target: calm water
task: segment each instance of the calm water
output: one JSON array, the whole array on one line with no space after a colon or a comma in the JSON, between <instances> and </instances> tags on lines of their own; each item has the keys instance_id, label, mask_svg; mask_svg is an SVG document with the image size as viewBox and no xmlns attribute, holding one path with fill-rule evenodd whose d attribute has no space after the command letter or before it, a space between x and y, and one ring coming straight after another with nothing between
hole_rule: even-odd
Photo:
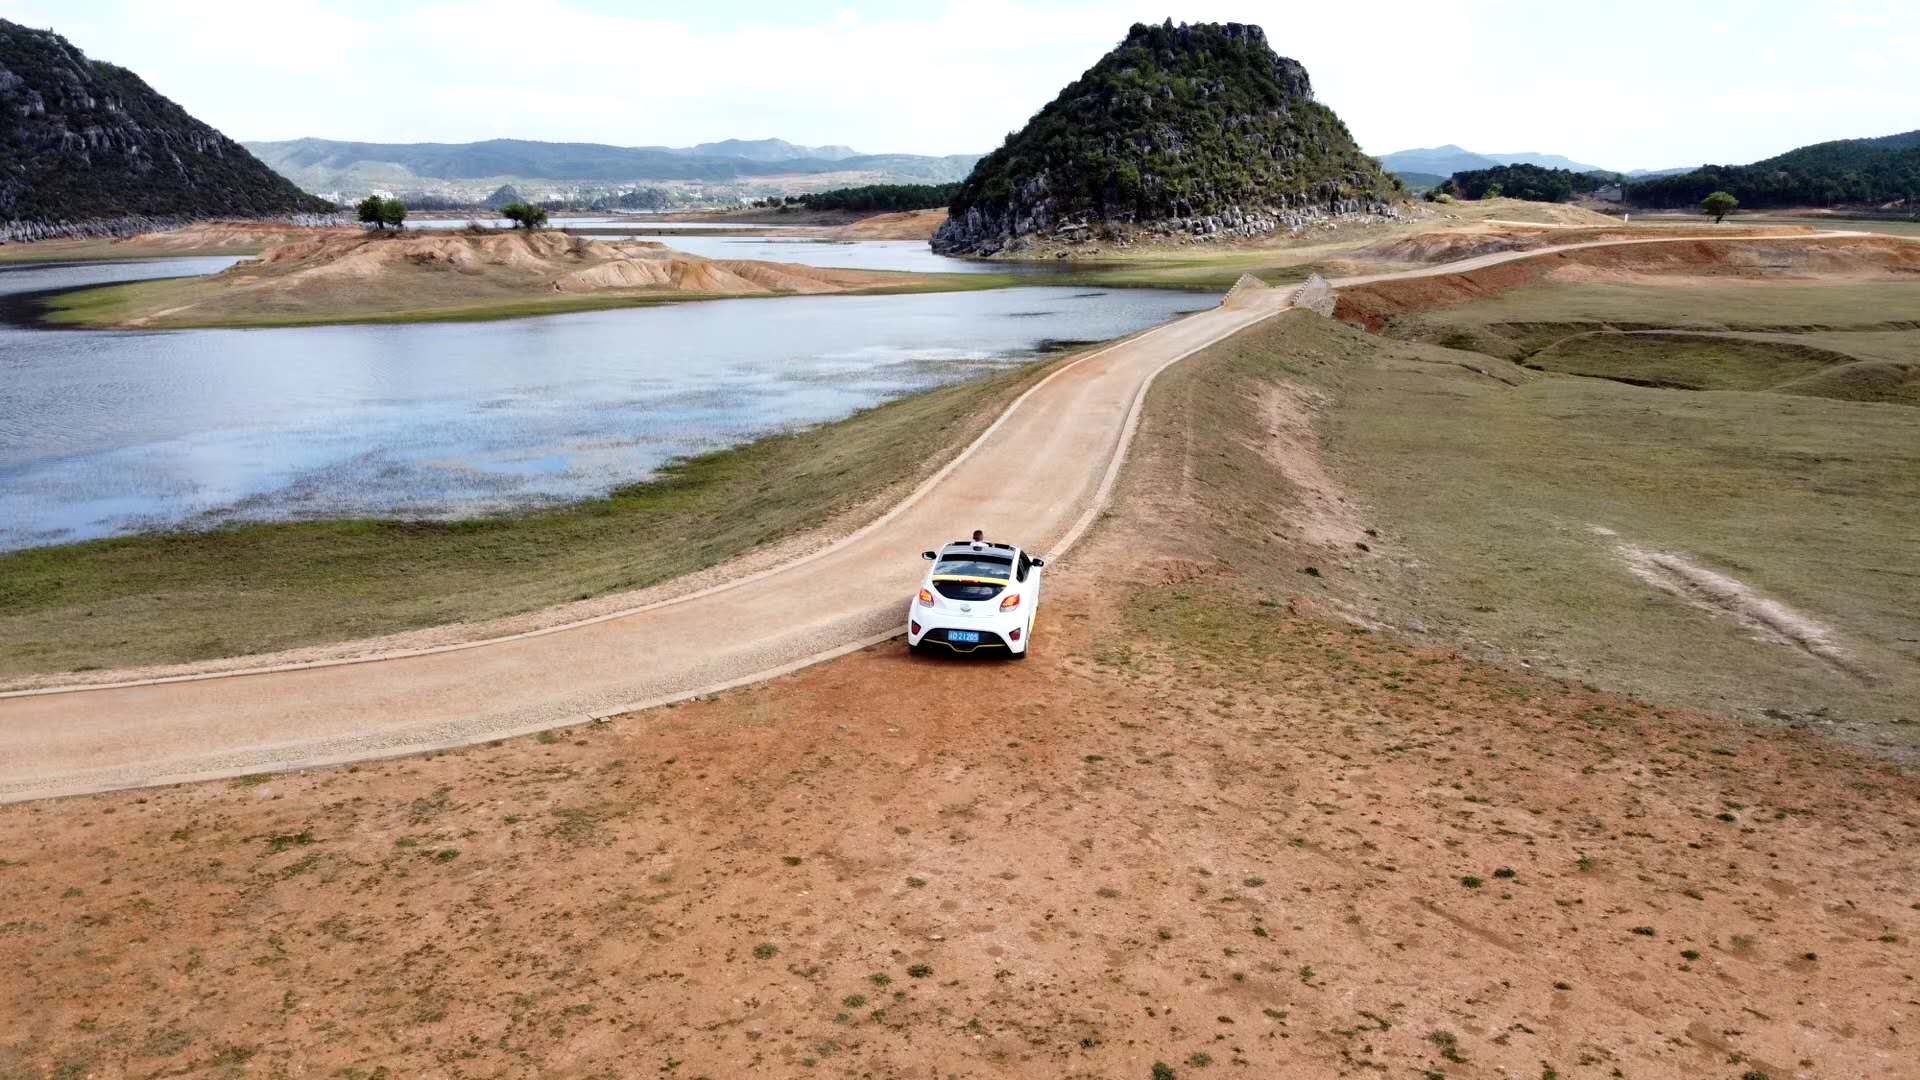
<instances>
[{"instance_id":1,"label":"calm water","mask_svg":"<svg viewBox=\"0 0 1920 1080\"><path fill-rule=\"evenodd\" d=\"M1015 272L1046 273L1057 268L1042 264L1018 264L954 258L933 254L925 241L833 241L813 239L724 236L663 235L637 231L630 238L656 241L687 253L713 259L763 260L832 268L942 273ZM614 239L603 235L596 239Z\"/></svg>"},{"instance_id":2,"label":"calm water","mask_svg":"<svg viewBox=\"0 0 1920 1080\"><path fill-rule=\"evenodd\" d=\"M156 332L55 331L0 325L0 551L161 528L262 520L368 515L445 518L589 497L645 477L671 458L735 444L785 428L829 420L900 395L1014 364L1053 340L1100 340L1132 332L1215 302L1211 296L1167 291L1024 288L963 294L729 300L487 323ZM138 264L0 270L0 295L215 270L232 259L180 259Z\"/></svg>"},{"instance_id":3,"label":"calm water","mask_svg":"<svg viewBox=\"0 0 1920 1080\"><path fill-rule=\"evenodd\" d=\"M805 226L777 224L706 222L664 222L657 216L641 214L622 214L597 217L555 217L550 219L550 227L557 229L580 228L605 228L629 226L639 229L660 227L681 230L735 230L743 228L777 230L800 228ZM487 214L481 214L470 218L410 218L405 225L410 229L461 229L473 222L492 228L508 229L513 227L513 222Z\"/></svg>"}]
</instances>

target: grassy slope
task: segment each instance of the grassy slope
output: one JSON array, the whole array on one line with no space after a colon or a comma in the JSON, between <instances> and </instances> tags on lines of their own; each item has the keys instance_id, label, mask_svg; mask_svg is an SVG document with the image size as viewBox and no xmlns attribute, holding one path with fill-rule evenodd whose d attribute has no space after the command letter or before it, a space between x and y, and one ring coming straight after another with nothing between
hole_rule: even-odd
<instances>
[{"instance_id":1,"label":"grassy slope","mask_svg":"<svg viewBox=\"0 0 1920 1080\"><path fill-rule=\"evenodd\" d=\"M450 523L407 523L369 520L261 525L123 538L0 554L0 676L220 658L461 621L483 620L652 584L704 568L821 524L920 474L968 440L1050 364L1041 364L891 402L843 421L688 460L650 482L568 508Z\"/></svg>"},{"instance_id":2,"label":"grassy slope","mask_svg":"<svg viewBox=\"0 0 1920 1080\"><path fill-rule=\"evenodd\" d=\"M1392 336L1483 352L1542 370L1617 379L1631 383L1702 390L1769 391L1865 402L1920 405L1920 282L1859 282L1843 284L1725 284L1688 286L1540 285L1511 290L1463 307L1398 316L1391 321ZM1656 327L1675 327L1685 332L1662 333Z\"/></svg>"},{"instance_id":3,"label":"grassy slope","mask_svg":"<svg viewBox=\"0 0 1920 1080\"><path fill-rule=\"evenodd\" d=\"M1631 383L1697 390L1765 391L1851 360L1846 355L1783 340L1723 337L1716 335L1631 333L1585 332L1557 342L1527 357L1527 365L1540 370L1613 379Z\"/></svg>"},{"instance_id":4,"label":"grassy slope","mask_svg":"<svg viewBox=\"0 0 1920 1080\"><path fill-rule=\"evenodd\" d=\"M1772 331L1785 330L1858 329L1920 319L1920 282L1882 282L1817 286L1806 283L1731 283L1710 285L1544 284L1506 291L1467 307L1405 317L1406 331L1396 320L1396 336L1414 336L1408 331L1422 324L1467 328L1507 323L1591 321L1630 327Z\"/></svg>"},{"instance_id":5,"label":"grassy slope","mask_svg":"<svg viewBox=\"0 0 1920 1080\"><path fill-rule=\"evenodd\" d=\"M1350 328L1291 315L1233 340L1214 364L1212 399L1235 401L1265 382L1292 379L1331 393L1336 403L1320 423L1330 466L1406 563L1392 572L1371 556L1319 560L1334 596L1383 596L1434 631L1657 700L1754 715L1766 710L1883 724L1909 717L1920 682L1920 544L1912 529L1912 507L1920 502L1920 410L1767 394L1654 390L1601 380L1535 374L1489 356L1367 337ZM1882 681L1866 685L1788 647L1757 641L1736 625L1655 591L1629 574L1614 548L1621 541L1682 554L1831 624ZM1245 430L1226 405L1209 404L1208 430ZM1244 487L1249 501L1261 499L1259 474L1208 478ZM1458 365L1469 363L1519 384L1516 388ZM1250 510L1246 535L1255 539L1261 526ZM1594 524L1617 531L1618 541L1594 533ZM1204 441L1191 458L1212 461Z\"/></svg>"}]
</instances>

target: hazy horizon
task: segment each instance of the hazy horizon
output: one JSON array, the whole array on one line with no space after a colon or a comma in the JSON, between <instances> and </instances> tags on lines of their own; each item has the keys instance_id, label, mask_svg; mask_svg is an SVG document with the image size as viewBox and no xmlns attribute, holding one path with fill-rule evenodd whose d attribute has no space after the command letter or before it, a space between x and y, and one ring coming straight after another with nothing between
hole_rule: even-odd
<instances>
[{"instance_id":1,"label":"hazy horizon","mask_svg":"<svg viewBox=\"0 0 1920 1080\"><path fill-rule=\"evenodd\" d=\"M290 0L271 6L219 0L169 2L0 0L0 17L57 31L93 58L125 66L199 118L241 141L469 142L492 138L673 147L738 138L849 146L863 153L985 154L1114 45L1134 21L1235 21L1262 24L1277 52L1305 63L1319 98L1337 111L1371 154L1452 143L1480 153L1546 152L1621 170L1755 161L1807 143L1920 128L1920 86L1907 75L1920 60L1920 34L1890 0L1851 0L1825 5L1623 2L1597 20L1516 3L1439 0L1373 6L1364 24L1342 10L1249 3L1142 4L948 3L901 14L890 5L854 0L822 12L749 0L725 8L640 17L610 0L483 0L473 3Z\"/></svg>"}]
</instances>

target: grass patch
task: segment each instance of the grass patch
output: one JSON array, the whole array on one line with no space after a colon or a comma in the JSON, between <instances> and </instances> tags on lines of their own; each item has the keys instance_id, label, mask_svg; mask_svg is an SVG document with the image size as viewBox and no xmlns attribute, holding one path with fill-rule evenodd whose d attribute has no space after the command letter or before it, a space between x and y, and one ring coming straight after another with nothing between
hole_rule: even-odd
<instances>
[{"instance_id":1,"label":"grass patch","mask_svg":"<svg viewBox=\"0 0 1920 1080\"><path fill-rule=\"evenodd\" d=\"M1867 722L1869 731L1912 744L1909 702L1920 697L1920 545L1914 544L1911 507L1920 504L1920 410L1769 392L1687 392L1536 373L1498 356L1376 336L1302 313L1289 313L1250 329L1169 370L1156 382L1141 439L1183 439L1190 482L1209 490L1222 542L1209 551L1267 596L1338 596L1398 618L1403 604L1436 632L1473 638L1549 671L1575 669L1583 681L1661 701L1762 718L1834 717ZM1713 312L1726 323L1802 324L1821 349L1892 355L1905 346L1885 324L1920 287L1876 282L1795 286L1529 288L1417 317L1424 331L1495 328L1518 357L1609 316L1641 327L1671 313ZM1281 481L1260 447L1271 442L1263 402L1284 382L1324 396L1314 421L1325 466L1363 513L1358 522L1420 561L1418 581L1357 579L1345 559L1299 558L1281 546L1311 505ZM1871 678L1863 679L1642 582L1622 558L1621 544L1677 554L1825 623ZM1130 630L1177 642L1221 663L1253 662L1284 642L1263 628L1264 607L1219 602L1200 587L1145 590L1129 606ZM1117 497L1153 508L1157 492L1126 480ZM1309 563L1324 571L1318 579L1297 572Z\"/></svg>"},{"instance_id":2,"label":"grass patch","mask_svg":"<svg viewBox=\"0 0 1920 1080\"><path fill-rule=\"evenodd\" d=\"M699 570L831 519L910 481L968 441L1050 365L1044 362L884 404L843 420L674 463L653 480L562 508L444 523L362 520L250 525L200 532L173 532L26 550L0 558L0 677L244 655L460 621L481 621L653 584Z\"/></svg>"},{"instance_id":3,"label":"grass patch","mask_svg":"<svg viewBox=\"0 0 1920 1080\"><path fill-rule=\"evenodd\" d=\"M1903 717L1920 684L1909 641L1920 638L1920 547L1912 543L1911 508L1920 498L1920 410L1769 392L1694 392L1647 388L1598 379L1537 377L1491 356L1374 339L1339 372L1307 374L1337 400L1322 426L1334 473L1376 514L1381 529L1421 555L1427 622L1439 621L1549 667L1579 667L1584 678L1657 700L1778 717L1825 711L1889 724ZM1872 679L1863 679L1656 589L1631 574L1619 550L1624 544L1680 555L1829 625ZM1762 286L1735 287L1749 306L1729 311L1723 288L1663 288L1641 319L1692 295L1691 308L1744 319L1885 320L1887 292L1905 285L1811 286L1789 292ZM1556 286L1421 316L1429 325L1442 315L1479 327L1593 314ZM1273 368L1299 349L1299 337L1352 339L1349 328L1297 324L1254 331L1272 338ZM1755 360L1768 371L1747 386L1789 376L1802 353ZM1606 286L1599 307L1635 291ZM1538 306L1515 311L1530 293Z\"/></svg>"},{"instance_id":4,"label":"grass patch","mask_svg":"<svg viewBox=\"0 0 1920 1080\"><path fill-rule=\"evenodd\" d=\"M1810 375L1826 367L1847 362L1846 356L1785 341L1701 335L1594 331L1567 338L1526 358L1527 366L1554 372L1612 379L1636 385L1695 390L1762 391Z\"/></svg>"}]
</instances>

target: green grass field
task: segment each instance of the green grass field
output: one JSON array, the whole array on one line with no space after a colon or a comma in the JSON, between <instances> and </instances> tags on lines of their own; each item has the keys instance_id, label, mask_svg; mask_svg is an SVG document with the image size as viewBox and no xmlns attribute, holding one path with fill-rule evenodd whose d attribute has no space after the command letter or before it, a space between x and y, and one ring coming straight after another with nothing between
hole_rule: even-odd
<instances>
[{"instance_id":1,"label":"green grass field","mask_svg":"<svg viewBox=\"0 0 1920 1080\"><path fill-rule=\"evenodd\" d=\"M1920 472L1920 409L1763 392L1662 389L1530 370L1493 355L1383 338L1300 314L1277 319L1205 354L1220 400L1246 399L1263 385L1286 380L1323 391L1332 401L1317 423L1328 466L1382 537L1375 554L1320 553L1324 576L1295 587L1322 590L1470 647L1663 702L1820 725L1857 723L1856 738L1920 745L1914 703L1920 700ZM1622 546L1677 554L1829 625L1860 670L1851 672L1647 584L1630 571ZM1468 330L1528 316L1564 320L1585 310L1558 292L1537 307L1515 296L1422 317L1428 334L1447 316ZM1192 457L1258 438L1244 409L1220 413ZM1833 321L1878 309L1872 297L1837 294L1817 313ZM1250 502L1273 502L1272 475L1239 478ZM1675 310L1704 311L1699 296L1668 298ZM1767 319L1768 310L1721 311L1742 321Z\"/></svg>"},{"instance_id":2,"label":"green grass field","mask_svg":"<svg viewBox=\"0 0 1920 1080\"><path fill-rule=\"evenodd\" d=\"M831 520L917 478L978 433L1009 401L1051 367L1051 360L882 405L838 422L679 462L653 481L563 508L444 524L367 520L257 525L123 538L0 554L0 677L238 656L454 622L484 620L654 584L708 567Z\"/></svg>"}]
</instances>

